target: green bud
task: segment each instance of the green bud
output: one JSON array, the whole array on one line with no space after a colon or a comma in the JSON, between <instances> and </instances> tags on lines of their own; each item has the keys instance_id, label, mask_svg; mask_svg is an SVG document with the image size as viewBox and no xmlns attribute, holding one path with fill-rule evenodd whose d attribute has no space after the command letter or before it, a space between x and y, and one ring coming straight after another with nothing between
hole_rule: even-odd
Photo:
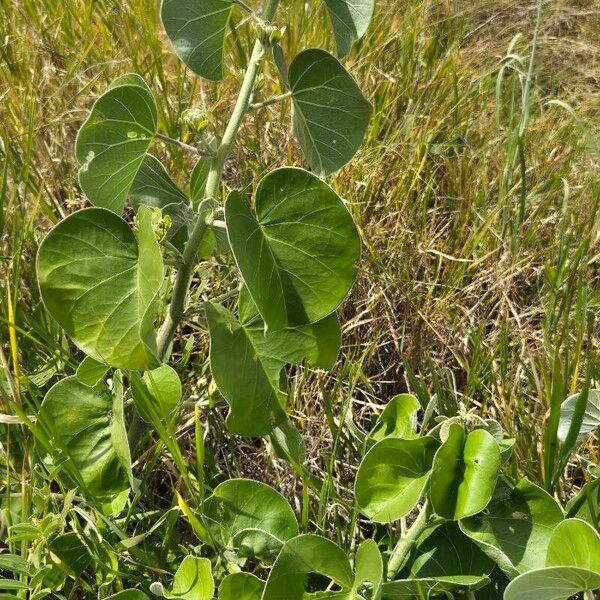
<instances>
[{"instance_id":1,"label":"green bud","mask_svg":"<svg viewBox=\"0 0 600 600\"><path fill-rule=\"evenodd\" d=\"M184 111L182 116L184 123L188 129L194 132L199 133L206 129L210 123L208 116L204 111L197 107Z\"/></svg>"}]
</instances>

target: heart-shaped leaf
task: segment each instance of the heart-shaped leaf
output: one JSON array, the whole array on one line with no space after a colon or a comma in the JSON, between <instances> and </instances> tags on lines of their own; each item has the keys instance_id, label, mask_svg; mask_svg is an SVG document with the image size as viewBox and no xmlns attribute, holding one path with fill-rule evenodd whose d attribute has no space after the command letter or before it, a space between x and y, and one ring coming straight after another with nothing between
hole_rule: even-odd
<instances>
[{"instance_id":1,"label":"heart-shaped leaf","mask_svg":"<svg viewBox=\"0 0 600 600\"><path fill-rule=\"evenodd\" d=\"M460 521L460 529L481 547L480 548L511 578L530 570L544 567L546 563L546 555L552 531L563 519L562 510L553 498L541 488L525 479L513 487L499 481L493 497L484 512Z\"/></svg>"},{"instance_id":2,"label":"heart-shaped leaf","mask_svg":"<svg viewBox=\"0 0 600 600\"><path fill-rule=\"evenodd\" d=\"M408 514L420 500L425 490L430 474L434 455L439 443L431 437L423 437L411 440L406 440L395 438L384 439L371 448L362 461L357 474L355 485L355 498L358 506L362 512L375 522L386 523L394 521Z\"/></svg>"},{"instance_id":3,"label":"heart-shaped leaf","mask_svg":"<svg viewBox=\"0 0 600 600\"><path fill-rule=\"evenodd\" d=\"M228 402L230 409L227 419L227 427L233 433L245 436L261 436L269 434L276 426L284 422L287 418L284 408L285 402L284 394L279 390L279 376L283 364L279 358L274 359L261 355L255 346L253 338L228 310L221 306L213 303L207 303L206 312L210 334L210 363L212 375L220 392Z\"/></svg>"},{"instance_id":4,"label":"heart-shaped leaf","mask_svg":"<svg viewBox=\"0 0 600 600\"><path fill-rule=\"evenodd\" d=\"M419 402L412 394L401 394L393 397L388 403L379 417L376 424L369 436L375 441L379 441L385 438L390 438L413 439L418 437L415 431L416 417L416 413L421 407Z\"/></svg>"},{"instance_id":5,"label":"heart-shaped leaf","mask_svg":"<svg viewBox=\"0 0 600 600\"><path fill-rule=\"evenodd\" d=\"M108 365L97 361L89 356L86 356L78 367L75 376L80 382L92 387L96 385L105 376L109 369Z\"/></svg>"},{"instance_id":6,"label":"heart-shaped leaf","mask_svg":"<svg viewBox=\"0 0 600 600\"><path fill-rule=\"evenodd\" d=\"M214 595L215 587L211 569L211 563L209 559L205 558L198 558L191 556L187 556L180 565L174 576L172 590L165 590L161 583L154 583L151 587L151 591L156 594L169 599L191 600L212 600Z\"/></svg>"},{"instance_id":7,"label":"heart-shaped leaf","mask_svg":"<svg viewBox=\"0 0 600 600\"><path fill-rule=\"evenodd\" d=\"M77 135L75 150L77 159L81 166L79 173L80 185L92 204L107 208L118 214L122 212L128 194L156 132L157 124L157 109L152 93L142 78L136 74L128 74L120 77L111 84L108 89L94 104L90 114Z\"/></svg>"},{"instance_id":8,"label":"heart-shaped leaf","mask_svg":"<svg viewBox=\"0 0 600 600\"><path fill-rule=\"evenodd\" d=\"M129 190L128 199L132 206L136 208L140 205L163 208L171 204L188 203L188 198L173 181L160 161L151 154L147 154L144 158L133 182Z\"/></svg>"},{"instance_id":9,"label":"heart-shaped leaf","mask_svg":"<svg viewBox=\"0 0 600 600\"><path fill-rule=\"evenodd\" d=\"M333 28L337 49L337 55L341 58L345 57L350 51L354 42L362 37L368 27L372 17L374 6L374 0L325 0L326 5Z\"/></svg>"},{"instance_id":10,"label":"heart-shaped leaf","mask_svg":"<svg viewBox=\"0 0 600 600\"><path fill-rule=\"evenodd\" d=\"M73 478L90 500L105 500L127 489L131 481L131 465L123 414L123 400L120 394L111 394L105 384L101 383L94 387L87 386L73 377L68 377L55 384L47 393L41 406L39 416L41 423L55 446L68 460L67 471Z\"/></svg>"},{"instance_id":11,"label":"heart-shaped leaf","mask_svg":"<svg viewBox=\"0 0 600 600\"><path fill-rule=\"evenodd\" d=\"M313 323L322 319L334 311L344 299L356 277L360 248L357 232L352 217L337 194L323 181L303 169L282 168L271 172L260 181L255 197L256 215L247 206L238 192L230 194L225 209L229 240L236 261L248 290L262 317L271 331Z\"/></svg>"},{"instance_id":12,"label":"heart-shaped leaf","mask_svg":"<svg viewBox=\"0 0 600 600\"><path fill-rule=\"evenodd\" d=\"M437 514L448 519L459 519L476 514L484 509L490 500L494 491L501 462L500 449L495 439L488 431L481 429L475 430L466 435L462 426L453 422L448 428L448 437L436 453L431 480L430 497L434 509Z\"/></svg>"},{"instance_id":13,"label":"heart-shaped leaf","mask_svg":"<svg viewBox=\"0 0 600 600\"><path fill-rule=\"evenodd\" d=\"M263 593L263 600L301 600L305 598L307 576L313 573L317 573L330 579L336 584L343 588L342 592L346 597L347 591L352 589L353 583L353 574L347 555L339 546L327 539L316 535L306 534L293 538L285 543L272 568ZM327 597L337 597L333 595Z\"/></svg>"},{"instance_id":14,"label":"heart-shaped leaf","mask_svg":"<svg viewBox=\"0 0 600 600\"><path fill-rule=\"evenodd\" d=\"M579 393L573 395L567 398L561 405L559 425L557 435L559 439L564 445L568 438L572 438L573 444L567 451L568 451L574 446L580 445L587 435L599 427L600 427L600 390L590 389L587 395L587 400ZM585 402L583 406L578 406L580 403L580 399ZM573 427L578 429L569 436Z\"/></svg>"},{"instance_id":15,"label":"heart-shaped leaf","mask_svg":"<svg viewBox=\"0 0 600 600\"><path fill-rule=\"evenodd\" d=\"M155 300L163 278L162 254L152 230L150 209L142 207L138 213L138 228L137 237L125 221L110 211L102 208L91 208L78 211L69 216L53 228L43 241L38 251L37 272L42 298L48 311L80 348L95 360L117 368L144 370L157 366L155 335L153 325Z\"/></svg>"},{"instance_id":16,"label":"heart-shaped leaf","mask_svg":"<svg viewBox=\"0 0 600 600\"><path fill-rule=\"evenodd\" d=\"M298 54L290 64L289 75L293 105L293 131L312 170L322 177L337 171L353 157L362 143L371 117L372 107L362 94L355 81L334 56L321 49L309 49Z\"/></svg>"},{"instance_id":17,"label":"heart-shaped leaf","mask_svg":"<svg viewBox=\"0 0 600 600\"><path fill-rule=\"evenodd\" d=\"M193 72L209 80L220 80L223 76L223 56L225 36L233 5L231 0L163 0L161 11L163 25L177 55Z\"/></svg>"},{"instance_id":18,"label":"heart-shaped leaf","mask_svg":"<svg viewBox=\"0 0 600 600\"><path fill-rule=\"evenodd\" d=\"M236 551L241 556L272 557L278 553L283 543L298 534L298 525L294 514L288 502L276 491L266 484L256 481L244 479L230 479L218 485L211 496L204 502L204 514L212 536L222 548Z\"/></svg>"},{"instance_id":19,"label":"heart-shaped leaf","mask_svg":"<svg viewBox=\"0 0 600 600\"><path fill-rule=\"evenodd\" d=\"M225 577L219 588L219 600L261 600L264 588L265 582L250 573L239 572L231 574Z\"/></svg>"},{"instance_id":20,"label":"heart-shaped leaf","mask_svg":"<svg viewBox=\"0 0 600 600\"><path fill-rule=\"evenodd\" d=\"M573 566L587 569L600 574L600 536L597 531L584 521L579 519L565 519L553 531L547 553L546 566Z\"/></svg>"}]
</instances>

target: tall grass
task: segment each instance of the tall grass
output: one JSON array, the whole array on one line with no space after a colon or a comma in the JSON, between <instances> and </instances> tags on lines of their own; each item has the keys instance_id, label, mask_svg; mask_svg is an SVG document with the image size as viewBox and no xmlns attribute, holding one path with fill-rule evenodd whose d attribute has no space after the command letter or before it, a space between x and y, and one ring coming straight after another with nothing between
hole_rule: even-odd
<instances>
[{"instance_id":1,"label":"tall grass","mask_svg":"<svg viewBox=\"0 0 600 600\"><path fill-rule=\"evenodd\" d=\"M277 460L264 443L232 439L225 431L220 406L208 379L205 324L191 318L180 331L174 357L186 391L186 408L178 425L178 439L191 465L204 448L206 482L210 487L225 476L243 475L275 482L295 503L305 529L344 535L337 522L357 520L347 509L359 445L344 422L368 423L393 394L410 389L424 402L434 393L446 414L470 411L495 417L515 439L519 473L548 486L552 477L545 427L562 399L581 387L586 377L598 381L599 244L598 239L599 179L597 17L592 1L575 3L451 2L413 0L379 4L375 21L349 60L375 108L371 132L357 159L334 178L333 184L346 199L362 232L363 252L361 278L344 307L344 352L332 376L297 368L292 380L293 417L308 438L308 473L326 483L318 496L313 483ZM134 69L148 81L157 97L162 130L170 136L187 136L178 115L194 105L207 110L216 131L226 122L232 99L228 89L194 79L176 61L161 34L154 0L70 0L0 0L0 362L0 448L2 507L0 539L25 557L42 551L52 529L86 530L86 538L98 561L97 580L83 573L71 589L96 590L104 576L133 581L159 578L183 548L196 543L192 530L176 519L181 507L171 493L179 478L171 456L157 443L136 459L135 474L141 481L134 510L114 523L73 504L39 467L32 437L26 428L13 422L16 407L34 416L46 390L61 374L72 373L81 357L41 307L34 269L36 247L49 226L85 202L75 180L74 136L95 95L115 76ZM280 163L297 163L300 157L288 131L289 106L271 106L268 127L260 110L249 116L226 174L227 186L247 186L252 176ZM333 46L318 3L291 0L286 3L286 56L310 45ZM232 28L227 62L234 86L251 39L242 26ZM156 150L182 186L191 169L191 158L158 145ZM200 269L196 294L229 286L217 266L212 277ZM273 68L264 79L263 98L280 92ZM340 543L350 548L361 533L358 526ZM30 523L35 530L10 529L16 523ZM569 485L581 485L582 472ZM557 493L569 494L566 483Z\"/></svg>"}]
</instances>

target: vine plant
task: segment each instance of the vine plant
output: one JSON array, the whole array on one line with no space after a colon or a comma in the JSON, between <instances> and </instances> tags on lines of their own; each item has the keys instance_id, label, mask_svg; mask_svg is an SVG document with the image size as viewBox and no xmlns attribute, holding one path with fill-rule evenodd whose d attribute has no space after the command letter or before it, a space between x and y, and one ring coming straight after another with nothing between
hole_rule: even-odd
<instances>
[{"instance_id":1,"label":"vine plant","mask_svg":"<svg viewBox=\"0 0 600 600\"><path fill-rule=\"evenodd\" d=\"M204 130L200 149L158 132L158 111L151 90L138 74L126 74L115 80L93 106L75 141L80 184L92 206L74 212L54 227L39 246L37 270L42 299L48 311L85 356L75 374L56 383L44 398L37 424L21 415L33 430L47 466L63 488L73 488L106 515L121 512L135 483L130 456L147 424L154 428L180 470L179 507L210 556L227 556L227 571L217 592L220 600L391 599L462 595L483 597L534 598L541 586L555 599L600 587L600 545L587 500L590 488L564 512L552 496L526 479L516 483L501 473L513 450L497 422L466 413L448 419L434 415L434 401L424 407L410 394L392 398L372 431L352 430L355 443L365 451L354 485L355 514L366 517L364 530L374 533L349 556L340 546L299 526L293 510L279 493L263 483L240 479L227 480L205 494L200 434L197 467L192 473L173 435L182 396L181 382L169 362L173 339L186 311L203 312L209 325L211 374L229 409L226 424L232 435L269 436L274 448L305 478L302 440L287 415L283 366L303 362L330 369L339 353L341 333L336 311L356 279L360 250L358 232L345 203L323 179L345 165L357 151L368 128L372 108L340 61L368 28L374 0L325 0L337 45L337 57L322 49L304 49L288 66L280 42L284 33L276 19L279 0L266 0L258 14L241 0L164 0L161 11L164 27L179 58L196 74L211 81L223 78L223 48L232 10L245 10L257 36L231 116L221 135L210 138ZM224 168L248 110L286 101L293 103L292 128L309 170L288 166L268 172L255 186L252 202L239 190L231 190L222 203ZM143 590L121 590L110 597L133 600L147 597L147 591L164 597L210 600L215 594L212 562L201 553L183 560L169 589L159 581ZM201 305L189 298L196 265L211 254L232 252L239 277L240 287ZM156 139L199 155L187 194L178 188L150 150ZM566 443L561 465L572 451L595 391L570 401L561 425ZM261 66L272 56L286 93L256 102ZM255 561L270 567L266 580L242 569ZM127 435L125 403L131 397L134 411ZM133 220L122 218L126 206L136 211ZM53 551L60 558L60 535ZM313 588L311 573L322 576ZM425 409L418 429L415 415ZM400 532L385 526L400 522Z\"/></svg>"}]
</instances>

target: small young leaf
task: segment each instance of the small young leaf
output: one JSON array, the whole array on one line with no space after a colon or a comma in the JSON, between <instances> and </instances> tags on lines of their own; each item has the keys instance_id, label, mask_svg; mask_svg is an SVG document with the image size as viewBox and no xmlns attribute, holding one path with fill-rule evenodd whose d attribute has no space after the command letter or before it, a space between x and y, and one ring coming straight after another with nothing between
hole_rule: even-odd
<instances>
[{"instance_id":1,"label":"small young leaf","mask_svg":"<svg viewBox=\"0 0 600 600\"><path fill-rule=\"evenodd\" d=\"M363 140L371 117L372 107L364 97L354 80L334 56L321 49L311 49L302 52L295 57L290 66L289 73L293 104L293 131L312 170L321 177L331 174L346 164L355 155Z\"/></svg>"},{"instance_id":2,"label":"small young leaf","mask_svg":"<svg viewBox=\"0 0 600 600\"><path fill-rule=\"evenodd\" d=\"M162 595L163 597L171 599L190 600L212 600L214 595L215 587L211 569L211 563L209 559L205 558L198 558L191 556L187 556L182 562L174 576L172 590L170 591L164 589L161 584L153 584Z\"/></svg>"},{"instance_id":3,"label":"small young leaf","mask_svg":"<svg viewBox=\"0 0 600 600\"><path fill-rule=\"evenodd\" d=\"M231 193L226 203L226 219L231 248L245 283L269 330L273 331L317 322L333 312L343 300L355 279L360 251L359 239L352 217L337 194L323 181L303 169L282 168L271 172L261 180L255 194L256 216L249 209L238 192Z\"/></svg>"},{"instance_id":4,"label":"small young leaf","mask_svg":"<svg viewBox=\"0 0 600 600\"><path fill-rule=\"evenodd\" d=\"M223 76L223 54L225 35L231 14L233 3L229 0L163 0L161 11L162 20L165 30L173 45L175 51L179 58L195 73L209 80L220 80Z\"/></svg>"},{"instance_id":5,"label":"small young leaf","mask_svg":"<svg viewBox=\"0 0 600 600\"><path fill-rule=\"evenodd\" d=\"M272 557L278 553L283 543L298 534L298 527L295 515L285 498L272 488L261 482L244 479L230 479L216 487L212 495L204 502L204 512L208 527L213 537L222 548L236 551L241 556Z\"/></svg>"},{"instance_id":6,"label":"small young leaf","mask_svg":"<svg viewBox=\"0 0 600 600\"><path fill-rule=\"evenodd\" d=\"M361 37L367 29L372 17L374 6L374 0L325 0L331 22L333 27L337 48L337 54L339 58L345 57L350 51L353 43Z\"/></svg>"},{"instance_id":7,"label":"small young leaf","mask_svg":"<svg viewBox=\"0 0 600 600\"><path fill-rule=\"evenodd\" d=\"M438 450L434 459L430 493L432 505L437 514L448 519L459 519L476 514L486 507L492 496L495 487L501 461L499 445L490 433L480 428L466 435L462 426L453 422L449 427L447 439Z\"/></svg>"},{"instance_id":8,"label":"small young leaf","mask_svg":"<svg viewBox=\"0 0 600 600\"><path fill-rule=\"evenodd\" d=\"M379 441L385 438L390 438L413 439L418 437L415 431L416 420L415 417L416 412L422 407L419 402L412 394L401 394L393 397L386 405L369 437L375 441Z\"/></svg>"},{"instance_id":9,"label":"small young leaf","mask_svg":"<svg viewBox=\"0 0 600 600\"><path fill-rule=\"evenodd\" d=\"M336 544L325 538L309 534L293 538L285 543L272 568L265 586L263 598L270 600L301 600L305 598L307 576L314 572L331 579L335 583L343 588L342 593L351 589L353 585L353 576L351 567L345 552Z\"/></svg>"},{"instance_id":10,"label":"small young leaf","mask_svg":"<svg viewBox=\"0 0 600 600\"><path fill-rule=\"evenodd\" d=\"M375 522L384 523L392 522L406 515L417 505L423 494L429 478L434 455L439 443L431 437L424 437L411 440L406 440L395 438L384 439L371 448L362 461L357 474L355 485L355 499L362 512Z\"/></svg>"},{"instance_id":11,"label":"small young leaf","mask_svg":"<svg viewBox=\"0 0 600 600\"><path fill-rule=\"evenodd\" d=\"M69 473L75 473L76 482L86 487L81 491L88 495L90 500L100 500L109 498L118 494L129 487L131 476L131 468L126 436L123 413L122 398L120 394L111 394L105 384L101 383L94 387L86 386L74 377L69 377L60 381L51 388L46 395L40 409L40 418L42 425L48 432L55 446L70 460Z\"/></svg>"},{"instance_id":12,"label":"small young leaf","mask_svg":"<svg viewBox=\"0 0 600 600\"><path fill-rule=\"evenodd\" d=\"M355 561L355 573L353 590L357 598L362 598L358 594L360 588L366 584L370 584L371 592L370 598L373 600L379 600L381 592L381 587L383 580L383 563L381 555L376 542L372 539L368 539L361 543L357 551Z\"/></svg>"},{"instance_id":13,"label":"small young leaf","mask_svg":"<svg viewBox=\"0 0 600 600\"><path fill-rule=\"evenodd\" d=\"M460 529L475 542L511 578L530 570L544 567L546 563L546 556L552 530L563 520L562 510L554 499L541 488L524 478L514 488L499 480L492 499L484 512L460 521Z\"/></svg>"},{"instance_id":14,"label":"small young leaf","mask_svg":"<svg viewBox=\"0 0 600 600\"><path fill-rule=\"evenodd\" d=\"M228 575L224 578L219 588L219 600L261 600L264 588L265 582L250 573L239 572Z\"/></svg>"},{"instance_id":15,"label":"small young leaf","mask_svg":"<svg viewBox=\"0 0 600 600\"><path fill-rule=\"evenodd\" d=\"M199 203L203 198L205 190L206 180L207 180L210 168L210 162L207 158L201 157L197 162L192 171L190 182L190 196L195 205Z\"/></svg>"},{"instance_id":16,"label":"small young leaf","mask_svg":"<svg viewBox=\"0 0 600 600\"><path fill-rule=\"evenodd\" d=\"M136 408L140 414L150 424L153 420L146 407L148 402L152 402L154 412L160 417L163 422L169 422L173 412L179 404L182 394L181 382L177 373L173 368L167 365L162 365L157 368L144 373L142 379L134 378L131 381L132 393Z\"/></svg>"},{"instance_id":17,"label":"small young leaf","mask_svg":"<svg viewBox=\"0 0 600 600\"><path fill-rule=\"evenodd\" d=\"M86 356L78 367L75 376L80 382L92 387L96 385L106 374L110 368L109 366L94 359L88 356Z\"/></svg>"},{"instance_id":18,"label":"small young leaf","mask_svg":"<svg viewBox=\"0 0 600 600\"><path fill-rule=\"evenodd\" d=\"M155 299L163 279L163 269L160 249L152 230L150 209L142 207L138 214L138 239L127 223L109 210L98 208L83 209L72 214L53 228L43 241L38 251L37 270L42 299L48 311L80 348L95 360L117 368L144 370L157 366L155 334L153 326Z\"/></svg>"},{"instance_id":19,"label":"small young leaf","mask_svg":"<svg viewBox=\"0 0 600 600\"><path fill-rule=\"evenodd\" d=\"M160 161L151 154L147 154L144 158L133 182L129 190L128 198L131 205L136 208L140 205L162 208L171 204L188 203L188 199L173 181Z\"/></svg>"},{"instance_id":20,"label":"small young leaf","mask_svg":"<svg viewBox=\"0 0 600 600\"><path fill-rule=\"evenodd\" d=\"M575 447L581 444L585 437L600 426L600 390L590 389L587 396L587 401L582 411L581 420L578 431L573 435ZM577 393L567 398L561 405L559 425L557 435L558 439L564 444L569 436L570 431L574 424L573 420L575 416L578 403L581 394ZM567 452L571 450L571 448L567 448Z\"/></svg>"},{"instance_id":21,"label":"small young leaf","mask_svg":"<svg viewBox=\"0 0 600 600\"><path fill-rule=\"evenodd\" d=\"M135 74L128 74L120 77L113 82L105 93L94 103L91 113L79 131L76 141L76 157L81 166L79 173L80 185L92 204L107 208L118 214L122 212L128 194L156 132L157 124L157 109L152 93L142 78Z\"/></svg>"}]
</instances>

